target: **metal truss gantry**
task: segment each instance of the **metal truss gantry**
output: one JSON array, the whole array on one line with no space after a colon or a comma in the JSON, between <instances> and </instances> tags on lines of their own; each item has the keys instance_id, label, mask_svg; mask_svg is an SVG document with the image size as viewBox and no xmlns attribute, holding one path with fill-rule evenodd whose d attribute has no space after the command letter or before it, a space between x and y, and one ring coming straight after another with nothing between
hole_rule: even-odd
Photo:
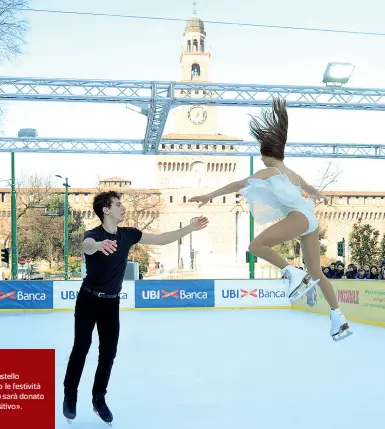
<instances>
[{"instance_id":1,"label":"metal truss gantry","mask_svg":"<svg viewBox=\"0 0 385 429\"><path fill-rule=\"evenodd\" d=\"M0 138L0 152L60 153L95 154L143 154L144 140L69 139L47 138ZM351 144L329 143L287 143L285 156L299 158L309 157L316 158L352 158L385 159L385 144ZM155 154L160 155L189 155L193 153L199 155L230 156L260 156L259 147L255 142L236 142L221 141L215 144L212 140L162 140L161 146Z\"/></svg>"},{"instance_id":2,"label":"metal truss gantry","mask_svg":"<svg viewBox=\"0 0 385 429\"><path fill-rule=\"evenodd\" d=\"M150 154L190 154L197 151L192 145L207 146L204 151L199 149L199 154L214 155L259 155L257 144L252 142L230 141L232 142L191 140L162 140L162 135L171 108L186 105L238 106L249 107L257 107L270 106L273 97L280 97L286 99L288 108L385 111L385 89L373 89L324 86L320 87L302 86L227 84L190 82L116 81L79 79L26 78L0 77L0 100L5 101L87 102L94 103L123 104L136 106L148 118L144 140L52 139L30 139L4 138L0 140L0 151L38 152L68 152ZM288 156L307 157L353 157L380 158L384 157L384 145L304 143L298 144L288 144ZM214 150L214 146L226 146L226 150Z\"/></svg>"}]
</instances>

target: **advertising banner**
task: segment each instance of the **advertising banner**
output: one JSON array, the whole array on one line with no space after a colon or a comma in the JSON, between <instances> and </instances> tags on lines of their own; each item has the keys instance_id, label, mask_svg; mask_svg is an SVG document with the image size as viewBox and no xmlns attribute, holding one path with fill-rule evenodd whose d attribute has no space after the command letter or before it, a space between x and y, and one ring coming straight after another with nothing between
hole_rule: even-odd
<instances>
[{"instance_id":1,"label":"advertising banner","mask_svg":"<svg viewBox=\"0 0 385 429\"><path fill-rule=\"evenodd\" d=\"M195 307L214 307L214 280L185 280L181 281L175 280L148 280L144 281L135 281L135 308L172 308Z\"/></svg>"},{"instance_id":2,"label":"advertising banner","mask_svg":"<svg viewBox=\"0 0 385 429\"><path fill-rule=\"evenodd\" d=\"M284 280L215 280L215 307L223 307L227 308L238 307L291 307L291 303L287 296L287 286Z\"/></svg>"},{"instance_id":3,"label":"advertising banner","mask_svg":"<svg viewBox=\"0 0 385 429\"><path fill-rule=\"evenodd\" d=\"M53 300L54 309L63 310L73 310L75 307L76 299L82 283L82 281L55 281L53 284L53 288L54 302ZM135 302L135 281L123 281L122 290L120 294L120 305L121 309L125 309L134 308Z\"/></svg>"},{"instance_id":4,"label":"advertising banner","mask_svg":"<svg viewBox=\"0 0 385 429\"><path fill-rule=\"evenodd\" d=\"M347 318L372 324L385 325L385 281L377 280L333 280L332 282L339 305ZM330 308L321 290L318 286L315 293L309 294L293 304L293 309L300 309L312 312L326 314Z\"/></svg>"},{"instance_id":5,"label":"advertising banner","mask_svg":"<svg viewBox=\"0 0 385 429\"><path fill-rule=\"evenodd\" d=\"M53 283L50 281L2 281L0 284L0 310L6 310L43 309L53 309Z\"/></svg>"}]
</instances>

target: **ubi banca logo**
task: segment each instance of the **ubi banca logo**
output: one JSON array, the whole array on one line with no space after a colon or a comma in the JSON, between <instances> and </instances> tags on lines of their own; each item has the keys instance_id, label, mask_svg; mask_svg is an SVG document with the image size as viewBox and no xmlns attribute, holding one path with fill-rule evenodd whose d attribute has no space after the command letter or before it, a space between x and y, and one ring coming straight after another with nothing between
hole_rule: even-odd
<instances>
[{"instance_id":1,"label":"ubi banca logo","mask_svg":"<svg viewBox=\"0 0 385 429\"><path fill-rule=\"evenodd\" d=\"M2 302L7 299L13 300L16 301L45 301L46 299L46 294L44 293L28 293L14 290L9 292L4 292L0 291L0 302Z\"/></svg>"},{"instance_id":2,"label":"ubi banca logo","mask_svg":"<svg viewBox=\"0 0 385 429\"><path fill-rule=\"evenodd\" d=\"M222 289L222 299L240 299L249 297L250 298L283 298L286 296L284 290L271 291L273 290L256 289L258 288L250 290L242 289Z\"/></svg>"},{"instance_id":3,"label":"ubi banca logo","mask_svg":"<svg viewBox=\"0 0 385 429\"><path fill-rule=\"evenodd\" d=\"M182 289L177 289L172 291L168 291L163 289L161 290L142 290L142 299L148 300L152 300L156 299L158 300L162 299L163 300L167 299L184 300L190 300L195 299L199 300L208 298L207 292L196 291L190 292L186 291Z\"/></svg>"}]
</instances>

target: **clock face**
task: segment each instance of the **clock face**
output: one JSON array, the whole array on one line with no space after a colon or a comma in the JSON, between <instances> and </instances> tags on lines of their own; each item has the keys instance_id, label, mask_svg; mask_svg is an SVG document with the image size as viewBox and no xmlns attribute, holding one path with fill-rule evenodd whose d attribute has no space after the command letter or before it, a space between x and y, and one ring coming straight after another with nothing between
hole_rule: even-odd
<instances>
[{"instance_id":1,"label":"clock face","mask_svg":"<svg viewBox=\"0 0 385 429\"><path fill-rule=\"evenodd\" d=\"M199 106L194 106L189 109L188 113L188 117L191 122L198 125L203 123L206 121L207 117L207 112L203 107Z\"/></svg>"}]
</instances>

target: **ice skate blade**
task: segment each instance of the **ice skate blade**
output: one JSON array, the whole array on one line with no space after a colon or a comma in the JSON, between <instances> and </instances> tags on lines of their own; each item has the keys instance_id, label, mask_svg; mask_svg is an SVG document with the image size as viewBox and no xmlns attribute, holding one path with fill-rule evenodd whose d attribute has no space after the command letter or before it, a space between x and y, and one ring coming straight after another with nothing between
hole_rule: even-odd
<instances>
[{"instance_id":1,"label":"ice skate blade","mask_svg":"<svg viewBox=\"0 0 385 429\"><path fill-rule=\"evenodd\" d=\"M333 336L332 338L334 342L340 341L352 335L354 333L352 332L347 330L340 333L339 333Z\"/></svg>"},{"instance_id":2,"label":"ice skate blade","mask_svg":"<svg viewBox=\"0 0 385 429\"><path fill-rule=\"evenodd\" d=\"M319 279L315 281L310 281L306 286L306 288L301 290L301 288L304 284L303 283L299 286L289 295L289 300L290 298L291 302L294 302L298 300L304 296L307 292L316 287L320 280Z\"/></svg>"},{"instance_id":3,"label":"ice skate blade","mask_svg":"<svg viewBox=\"0 0 385 429\"><path fill-rule=\"evenodd\" d=\"M72 424L73 420L73 419L66 418L66 419L68 423L68 424Z\"/></svg>"},{"instance_id":4,"label":"ice skate blade","mask_svg":"<svg viewBox=\"0 0 385 429\"><path fill-rule=\"evenodd\" d=\"M95 408L94 410L93 410L98 417L105 423L111 427L112 427L112 422L104 422L103 419L102 420L99 414Z\"/></svg>"}]
</instances>

